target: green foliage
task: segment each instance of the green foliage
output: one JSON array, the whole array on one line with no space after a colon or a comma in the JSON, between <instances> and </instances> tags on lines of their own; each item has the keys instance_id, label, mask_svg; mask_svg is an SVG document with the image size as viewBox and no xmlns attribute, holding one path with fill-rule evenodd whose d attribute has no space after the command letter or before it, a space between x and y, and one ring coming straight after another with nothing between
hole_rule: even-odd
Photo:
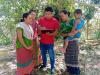
<instances>
[{"instance_id":1,"label":"green foliage","mask_svg":"<svg viewBox=\"0 0 100 75\"><path fill-rule=\"evenodd\" d=\"M38 6L40 5L41 7L40 3L42 3L38 1L40 0L0 0L0 16L1 16L0 20L1 18L0 23L0 32L1 30L2 34L0 34L0 43L8 44L13 41L12 40L12 39L15 34L16 30L15 31L16 25L20 20L23 13L26 12L31 9L36 9L36 7L40 8ZM7 37L5 39L2 37ZM5 41L6 40L8 41ZM6 42L8 43L5 43Z\"/></svg>"},{"instance_id":2,"label":"green foliage","mask_svg":"<svg viewBox=\"0 0 100 75\"><path fill-rule=\"evenodd\" d=\"M91 0L91 3L98 4L100 4L100 0Z\"/></svg>"},{"instance_id":3,"label":"green foliage","mask_svg":"<svg viewBox=\"0 0 100 75\"><path fill-rule=\"evenodd\" d=\"M68 10L72 13L73 13L76 7L75 6L75 0L42 0L44 1L40 0L0 0L0 45L1 43L4 44L2 43L7 44L12 43L13 36L15 35L16 29L15 31L16 25L20 20L23 13L29 11L27 10L33 9L37 10L37 18L38 18L43 15L44 11L44 8L47 6L52 6L55 12L54 15L58 20L59 18L59 11L64 8ZM84 6L84 9L83 10L85 11L86 19L88 20L92 19L95 13L96 12L95 7L91 7L90 5L90 7L82 5ZM96 4L100 2L99 0L91 0L91 2ZM81 5L80 7L82 7ZM97 34L98 36L98 33Z\"/></svg>"},{"instance_id":4,"label":"green foliage","mask_svg":"<svg viewBox=\"0 0 100 75\"><path fill-rule=\"evenodd\" d=\"M54 14L57 19L59 18L59 11L63 9L67 9L69 12L73 12L75 8L75 2L74 4L75 0L48 0L48 2L47 6L52 6L55 12L55 14Z\"/></svg>"},{"instance_id":5,"label":"green foliage","mask_svg":"<svg viewBox=\"0 0 100 75\"><path fill-rule=\"evenodd\" d=\"M87 20L89 20L93 18L96 11L95 7L87 7L85 10L85 16Z\"/></svg>"}]
</instances>

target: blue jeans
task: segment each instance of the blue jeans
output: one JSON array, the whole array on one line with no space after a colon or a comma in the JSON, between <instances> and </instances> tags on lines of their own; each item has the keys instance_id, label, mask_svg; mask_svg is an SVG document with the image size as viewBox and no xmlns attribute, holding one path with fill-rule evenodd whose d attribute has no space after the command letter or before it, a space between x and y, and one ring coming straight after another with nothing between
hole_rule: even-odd
<instances>
[{"instance_id":1,"label":"blue jeans","mask_svg":"<svg viewBox=\"0 0 100 75\"><path fill-rule=\"evenodd\" d=\"M54 69L55 61L55 57L54 48L54 44L46 44L40 43L40 46L42 57L44 67L46 67L47 63L47 56L46 55L48 51L48 53L50 58L51 68L52 69Z\"/></svg>"}]
</instances>

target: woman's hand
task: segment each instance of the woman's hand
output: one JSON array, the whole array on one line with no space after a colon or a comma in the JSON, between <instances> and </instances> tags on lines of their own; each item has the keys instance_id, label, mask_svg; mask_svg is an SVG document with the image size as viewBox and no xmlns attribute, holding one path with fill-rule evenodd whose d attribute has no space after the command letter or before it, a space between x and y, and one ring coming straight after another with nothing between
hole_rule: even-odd
<instances>
[{"instance_id":1,"label":"woman's hand","mask_svg":"<svg viewBox=\"0 0 100 75\"><path fill-rule=\"evenodd\" d=\"M33 50L33 45L30 46L25 48L31 51Z\"/></svg>"},{"instance_id":2,"label":"woman's hand","mask_svg":"<svg viewBox=\"0 0 100 75\"><path fill-rule=\"evenodd\" d=\"M71 31L68 35L69 36L73 36L77 33L83 31L81 30L73 30L75 31Z\"/></svg>"},{"instance_id":3,"label":"woman's hand","mask_svg":"<svg viewBox=\"0 0 100 75\"><path fill-rule=\"evenodd\" d=\"M63 33L61 34L64 38L65 37L68 35Z\"/></svg>"},{"instance_id":4,"label":"woman's hand","mask_svg":"<svg viewBox=\"0 0 100 75\"><path fill-rule=\"evenodd\" d=\"M74 36L76 34L72 33L69 33L68 36Z\"/></svg>"},{"instance_id":5,"label":"woman's hand","mask_svg":"<svg viewBox=\"0 0 100 75\"><path fill-rule=\"evenodd\" d=\"M81 29L77 31L79 31L81 34L82 30L83 29Z\"/></svg>"}]
</instances>

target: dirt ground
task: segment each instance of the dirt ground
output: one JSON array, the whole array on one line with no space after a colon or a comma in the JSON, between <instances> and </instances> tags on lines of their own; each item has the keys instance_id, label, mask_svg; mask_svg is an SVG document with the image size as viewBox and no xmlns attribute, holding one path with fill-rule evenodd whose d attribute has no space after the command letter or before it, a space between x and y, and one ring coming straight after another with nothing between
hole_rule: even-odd
<instances>
[{"instance_id":1,"label":"dirt ground","mask_svg":"<svg viewBox=\"0 0 100 75\"><path fill-rule=\"evenodd\" d=\"M100 43L96 41L91 41L93 42L89 41L85 41L81 43L80 46L80 53L79 58L81 70L81 75L100 75ZM0 47L0 75L15 75L16 71L16 56L15 51L12 46L7 46L9 47ZM55 66L56 68L55 75L68 75L64 73L64 72L66 68L65 66L63 53L60 52L59 49L62 45L61 43L56 43L55 46L56 58L56 62ZM31 73L34 75L50 75L50 67L49 56L48 59L48 64L47 66L48 70L44 72L45 71L37 70L34 72Z\"/></svg>"}]
</instances>

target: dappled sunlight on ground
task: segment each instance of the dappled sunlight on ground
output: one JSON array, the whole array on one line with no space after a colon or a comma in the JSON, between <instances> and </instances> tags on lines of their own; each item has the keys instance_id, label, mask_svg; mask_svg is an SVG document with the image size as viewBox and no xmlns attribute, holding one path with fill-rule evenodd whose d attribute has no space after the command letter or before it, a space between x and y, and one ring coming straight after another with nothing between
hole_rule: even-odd
<instances>
[{"instance_id":1,"label":"dappled sunlight on ground","mask_svg":"<svg viewBox=\"0 0 100 75\"><path fill-rule=\"evenodd\" d=\"M85 42L81 44L80 47L81 50L80 51L79 59L80 63L81 71L81 75L100 75L100 50L99 52L100 48L100 44L94 45L90 42L86 43L88 42ZM15 75L16 70L15 72L16 66L16 62L15 58L16 58L15 50L11 49L12 47L9 48L10 50L4 50L8 48L1 48L0 49L0 75ZM56 55L56 63L55 67L56 67L55 75L62 75L62 74L65 70L66 68L64 62L64 58L63 53L60 52L59 49L62 45L61 43L57 43L56 45L55 43L55 47L56 51L55 49ZM34 75L50 75L50 65L49 56L48 59L48 64L47 66L48 70L44 72L40 70L36 70L36 71L31 73ZM65 75L64 73L63 75Z\"/></svg>"}]
</instances>

